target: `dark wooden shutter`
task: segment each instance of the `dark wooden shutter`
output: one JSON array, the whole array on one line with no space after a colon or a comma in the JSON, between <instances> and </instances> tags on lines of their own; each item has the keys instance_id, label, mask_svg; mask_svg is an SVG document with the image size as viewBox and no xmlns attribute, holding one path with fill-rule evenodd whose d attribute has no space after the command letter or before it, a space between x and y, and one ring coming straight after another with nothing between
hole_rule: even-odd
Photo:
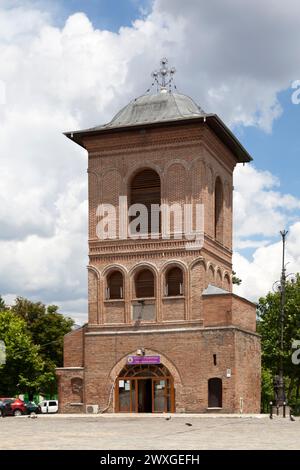
<instances>
[{"instance_id":1,"label":"dark wooden shutter","mask_svg":"<svg viewBox=\"0 0 300 470\"><path fill-rule=\"evenodd\" d=\"M221 408L222 406L222 379L218 378L210 378L208 382L208 407L211 408Z\"/></svg>"},{"instance_id":2,"label":"dark wooden shutter","mask_svg":"<svg viewBox=\"0 0 300 470\"><path fill-rule=\"evenodd\" d=\"M151 227L151 205L156 204L161 205L161 190L160 177L154 170L150 169L145 169L136 175L133 179L131 185L130 204L142 204L146 206L148 213L148 233L154 231L154 227ZM161 230L161 217L159 213L159 233ZM132 220L136 217L132 217L131 220Z\"/></svg>"},{"instance_id":3,"label":"dark wooden shutter","mask_svg":"<svg viewBox=\"0 0 300 470\"><path fill-rule=\"evenodd\" d=\"M108 298L111 299L119 299L123 298L123 276L121 272L117 271L115 271L109 276L108 281Z\"/></svg>"},{"instance_id":4,"label":"dark wooden shutter","mask_svg":"<svg viewBox=\"0 0 300 470\"><path fill-rule=\"evenodd\" d=\"M154 277L153 273L149 270L144 270L140 272L137 275L135 279L136 297L139 298L144 298L153 297L155 296L154 291Z\"/></svg>"},{"instance_id":5,"label":"dark wooden shutter","mask_svg":"<svg viewBox=\"0 0 300 470\"><path fill-rule=\"evenodd\" d=\"M167 295L170 296L175 296L182 295L183 278L183 274L182 270L178 267L174 267L167 272Z\"/></svg>"}]
</instances>

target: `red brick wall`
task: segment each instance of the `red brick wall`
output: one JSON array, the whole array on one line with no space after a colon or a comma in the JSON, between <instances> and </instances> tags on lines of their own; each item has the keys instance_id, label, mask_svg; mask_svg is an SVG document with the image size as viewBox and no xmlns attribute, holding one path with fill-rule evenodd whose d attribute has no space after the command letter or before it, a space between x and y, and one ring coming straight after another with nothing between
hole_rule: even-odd
<instances>
[{"instance_id":1,"label":"red brick wall","mask_svg":"<svg viewBox=\"0 0 300 470\"><path fill-rule=\"evenodd\" d=\"M244 398L244 412L259 412L259 397L257 391L259 384L260 358L259 351L259 338L255 335L250 335L231 328L226 329L205 329L194 331L173 332L172 330L164 333L112 334L96 335L103 330L98 329L91 335L86 336L85 355L86 359L85 374L85 388L84 392L85 404L97 404L102 410L108 406L110 393L117 375L122 368L122 360L139 348L144 347L147 354L160 354L162 362L169 368L175 380L176 412L206 412L208 405L208 378L221 377L223 384L223 405L222 412L239 412L239 398ZM75 398L67 391L72 374L69 370L61 380L61 392L64 398L61 410L66 411L70 409L70 401ZM109 407L110 412L114 410L113 400ZM231 369L231 376L227 377L227 369ZM216 354L216 366L213 358ZM251 401L252 394L255 398Z\"/></svg>"},{"instance_id":2,"label":"red brick wall","mask_svg":"<svg viewBox=\"0 0 300 470\"><path fill-rule=\"evenodd\" d=\"M56 372L58 380L59 410L60 413L81 413L85 412L84 401L84 395L83 368L73 368L71 369L57 369ZM82 390L80 390L77 383L75 388L72 382L74 379L82 381Z\"/></svg>"},{"instance_id":3,"label":"red brick wall","mask_svg":"<svg viewBox=\"0 0 300 470\"><path fill-rule=\"evenodd\" d=\"M163 301L163 306L162 311L163 321L185 320L185 299L179 297L177 298L164 298Z\"/></svg>"},{"instance_id":4,"label":"red brick wall","mask_svg":"<svg viewBox=\"0 0 300 470\"><path fill-rule=\"evenodd\" d=\"M256 331L256 306L247 300L232 294L217 294L215 295L204 295L203 298L204 305L203 306L203 314L204 326L216 326L233 325L244 329L247 331Z\"/></svg>"},{"instance_id":5,"label":"red brick wall","mask_svg":"<svg viewBox=\"0 0 300 470\"><path fill-rule=\"evenodd\" d=\"M232 323L245 329L251 331L256 331L256 305L240 297L233 295L232 298Z\"/></svg>"},{"instance_id":6,"label":"red brick wall","mask_svg":"<svg viewBox=\"0 0 300 470\"><path fill-rule=\"evenodd\" d=\"M260 413L261 387L261 360L260 337L250 335L237 331L235 336L236 348L236 363L235 367L236 381L236 393L235 407L236 411L239 411L240 403L240 398L242 398L243 413Z\"/></svg>"},{"instance_id":7,"label":"red brick wall","mask_svg":"<svg viewBox=\"0 0 300 470\"><path fill-rule=\"evenodd\" d=\"M232 324L232 297L229 293L225 295L211 295L203 296L203 316L204 326L224 326Z\"/></svg>"},{"instance_id":8,"label":"red brick wall","mask_svg":"<svg viewBox=\"0 0 300 470\"><path fill-rule=\"evenodd\" d=\"M125 321L125 310L124 301L106 301L104 304L104 323L124 323Z\"/></svg>"},{"instance_id":9,"label":"red brick wall","mask_svg":"<svg viewBox=\"0 0 300 470\"><path fill-rule=\"evenodd\" d=\"M83 347L84 335L85 327L82 327L67 334L64 338L64 367L82 367L84 362L83 351Z\"/></svg>"}]
</instances>

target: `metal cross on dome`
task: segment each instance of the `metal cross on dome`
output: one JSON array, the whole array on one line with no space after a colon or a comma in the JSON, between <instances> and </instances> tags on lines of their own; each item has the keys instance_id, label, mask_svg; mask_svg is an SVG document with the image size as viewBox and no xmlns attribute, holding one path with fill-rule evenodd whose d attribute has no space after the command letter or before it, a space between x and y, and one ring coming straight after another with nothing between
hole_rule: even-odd
<instances>
[{"instance_id":1,"label":"metal cross on dome","mask_svg":"<svg viewBox=\"0 0 300 470\"><path fill-rule=\"evenodd\" d=\"M171 92L171 88L173 80L174 74L176 73L176 69L174 67L168 68L168 59L164 57L164 58L161 59L160 63L161 67L159 71L155 71L151 74L154 79L153 86L155 82L162 93L167 91L167 87L169 87L169 92Z\"/></svg>"}]
</instances>

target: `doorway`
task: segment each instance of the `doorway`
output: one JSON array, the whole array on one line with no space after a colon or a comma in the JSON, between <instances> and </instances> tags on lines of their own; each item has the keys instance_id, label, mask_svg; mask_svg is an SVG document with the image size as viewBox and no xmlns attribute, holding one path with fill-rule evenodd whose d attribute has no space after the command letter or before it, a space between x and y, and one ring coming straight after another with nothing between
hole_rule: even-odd
<instances>
[{"instance_id":1,"label":"doorway","mask_svg":"<svg viewBox=\"0 0 300 470\"><path fill-rule=\"evenodd\" d=\"M150 379L142 379L138 381L138 412L148 413L148 412L152 413L152 380Z\"/></svg>"},{"instance_id":2,"label":"doorway","mask_svg":"<svg viewBox=\"0 0 300 470\"><path fill-rule=\"evenodd\" d=\"M208 407L211 408L222 408L222 379L218 378L212 378L208 380Z\"/></svg>"},{"instance_id":3,"label":"doorway","mask_svg":"<svg viewBox=\"0 0 300 470\"><path fill-rule=\"evenodd\" d=\"M136 413L175 412L175 395L173 379L167 368L161 365L141 365L133 366L127 365L121 372L116 382L115 393L115 411L118 412Z\"/></svg>"}]
</instances>

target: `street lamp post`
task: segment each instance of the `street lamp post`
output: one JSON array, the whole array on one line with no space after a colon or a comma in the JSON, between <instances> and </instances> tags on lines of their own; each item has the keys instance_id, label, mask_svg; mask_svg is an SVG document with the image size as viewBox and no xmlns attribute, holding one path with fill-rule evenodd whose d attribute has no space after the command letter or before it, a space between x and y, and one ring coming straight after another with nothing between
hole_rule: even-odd
<instances>
[{"instance_id":1,"label":"street lamp post","mask_svg":"<svg viewBox=\"0 0 300 470\"><path fill-rule=\"evenodd\" d=\"M280 284L280 291L281 295L280 302L280 348L279 369L279 373L277 381L276 406L284 406L286 402L285 390L284 377L283 362L284 352L284 325L285 317L286 285L286 279L285 256L285 246L286 238L288 231L284 230L280 232L282 239L283 250L282 251L282 270Z\"/></svg>"}]
</instances>

